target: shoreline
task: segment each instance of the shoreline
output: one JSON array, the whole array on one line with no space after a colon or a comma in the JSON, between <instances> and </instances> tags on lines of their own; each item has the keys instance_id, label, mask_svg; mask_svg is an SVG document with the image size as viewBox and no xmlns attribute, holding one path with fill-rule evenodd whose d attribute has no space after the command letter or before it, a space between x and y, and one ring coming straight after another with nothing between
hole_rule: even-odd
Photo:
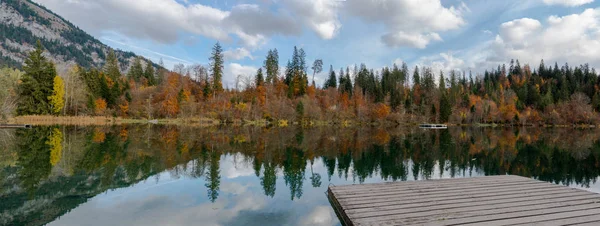
<instances>
[{"instance_id":1,"label":"shoreline","mask_svg":"<svg viewBox=\"0 0 600 226\"><path fill-rule=\"evenodd\" d=\"M0 123L15 124L24 124L37 126L52 125L100 126L130 124L148 124L169 125L192 126L204 127L228 125L237 126L277 127L299 126L306 127L335 126L347 127L364 126L418 126L420 123L408 123L386 120L366 122L362 121L346 120L335 121L309 120L292 121L283 119L269 121L264 119L253 120L237 119L225 121L221 121L217 119L201 117L184 118L144 119L135 119L116 117L94 116L62 116L40 115L32 115L28 116L20 116L7 119ZM480 123L462 124L445 123L449 127L472 127L481 128L485 127L496 128L518 127L539 128L597 128L597 124L525 124L527 125L514 124Z\"/></svg>"}]
</instances>

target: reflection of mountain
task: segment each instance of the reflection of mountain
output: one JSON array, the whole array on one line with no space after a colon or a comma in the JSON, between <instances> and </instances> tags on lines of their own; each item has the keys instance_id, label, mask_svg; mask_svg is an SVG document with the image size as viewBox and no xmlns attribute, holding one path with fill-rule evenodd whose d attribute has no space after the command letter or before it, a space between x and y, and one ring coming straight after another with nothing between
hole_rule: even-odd
<instances>
[{"instance_id":1,"label":"reflection of mountain","mask_svg":"<svg viewBox=\"0 0 600 226\"><path fill-rule=\"evenodd\" d=\"M403 180L429 178L441 176L467 176L474 172L481 174L517 174L557 183L589 185L600 175L600 148L599 135L593 131L553 130L545 131L529 129L525 131L499 130L470 130L454 129L443 131L388 131L370 128L356 130L335 128L300 130L294 128L274 129L240 128L197 130L193 128L161 127L123 127L107 128L38 128L16 132L13 138L1 138L17 149L0 150L0 156L17 156L16 164L4 165L0 172L0 225L38 225L50 222L107 190L130 186L166 170L174 177L204 178L207 198L215 203L219 198L222 178L230 165L221 164L222 155L239 156L239 164L251 165L266 196L273 197L276 192L290 192L288 197L294 200L300 199L306 186L323 187L333 176L360 183L374 177L386 180ZM318 160L324 163L328 177L312 170L313 163ZM275 190L277 180L284 181L289 191Z\"/></svg>"}]
</instances>

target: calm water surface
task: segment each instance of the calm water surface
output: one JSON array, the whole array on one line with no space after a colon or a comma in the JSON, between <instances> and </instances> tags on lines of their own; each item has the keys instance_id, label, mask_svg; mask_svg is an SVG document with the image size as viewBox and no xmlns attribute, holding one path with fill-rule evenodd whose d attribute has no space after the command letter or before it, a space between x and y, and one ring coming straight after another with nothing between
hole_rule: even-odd
<instances>
[{"instance_id":1,"label":"calm water surface","mask_svg":"<svg viewBox=\"0 0 600 226\"><path fill-rule=\"evenodd\" d=\"M448 130L422 130L415 128L362 128L358 129L318 128L199 128L160 126L118 126L114 127L39 127L29 130L0 130L0 225L266 225L340 225L325 195L328 186L346 184L511 174L520 175L600 193L600 184L596 183L600 170L600 134L595 130L546 129L480 129L452 128Z\"/></svg>"}]
</instances>

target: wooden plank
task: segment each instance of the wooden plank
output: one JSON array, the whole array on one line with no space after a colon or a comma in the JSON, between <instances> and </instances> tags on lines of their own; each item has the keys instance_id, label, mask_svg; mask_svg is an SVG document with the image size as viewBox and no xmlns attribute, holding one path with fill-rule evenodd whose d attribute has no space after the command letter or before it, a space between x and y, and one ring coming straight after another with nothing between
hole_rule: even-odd
<instances>
[{"instance_id":1,"label":"wooden plank","mask_svg":"<svg viewBox=\"0 0 600 226\"><path fill-rule=\"evenodd\" d=\"M358 204L352 205L345 205L344 208L346 210L350 209L371 208L383 207L387 206L408 205L421 205L435 203L449 203L453 202L458 203L466 203L480 201L500 200L507 199L523 199L527 198L532 199L536 199L551 198L558 195L568 195L562 191L551 191L540 194L518 194L505 196L501 197L495 196L485 196L469 198L459 199L453 198L445 198L426 200L413 200L403 201L401 200L381 202L365 203ZM343 203L339 203L343 205Z\"/></svg>"},{"instance_id":2,"label":"wooden plank","mask_svg":"<svg viewBox=\"0 0 600 226\"><path fill-rule=\"evenodd\" d=\"M382 187L378 189L369 189L345 190L341 191L332 189L335 193L345 196L349 196L359 194L383 193L386 192L402 192L417 191L421 192L430 191L442 191L449 190L447 191L462 189L466 188L487 187L502 186L522 184L549 184L548 182L534 181L507 181L503 182L476 182L469 184L450 185L436 186L435 185L419 187L394 187L390 186Z\"/></svg>"},{"instance_id":3,"label":"wooden plank","mask_svg":"<svg viewBox=\"0 0 600 226\"><path fill-rule=\"evenodd\" d=\"M600 214L600 203L592 203L594 204L589 204L573 206L527 211L527 210L518 212L502 213L495 212L488 215L483 215L468 217L461 216L461 218L455 219L443 218L445 219L437 219L439 222L430 222L424 225L472 225L484 222L488 225L500 225L525 223L532 222L531 216L539 217L536 219L550 219L548 217L553 214L564 214L558 219L570 216L578 216L585 215L589 213L596 214Z\"/></svg>"},{"instance_id":4,"label":"wooden plank","mask_svg":"<svg viewBox=\"0 0 600 226\"><path fill-rule=\"evenodd\" d=\"M531 179L523 177L517 176L487 176L483 177L457 178L416 181L390 182L367 184L357 184L347 185L331 186L330 188L335 191L348 190L356 190L366 188L378 188L391 186L394 187L407 187L416 186L421 187L434 185L435 186L439 186L447 184L467 184L477 182L509 181L532 181Z\"/></svg>"},{"instance_id":5,"label":"wooden plank","mask_svg":"<svg viewBox=\"0 0 600 226\"><path fill-rule=\"evenodd\" d=\"M419 210L419 208L428 208L437 207L442 208L445 206L450 206L454 208L469 206L495 205L505 203L531 202L532 201L553 201L555 197L558 200L563 200L563 198L568 200L573 199L577 199L581 197L591 198L596 197L592 194L581 194L561 193L559 194L555 194L536 196L527 196L505 199L501 198L489 199L484 198L476 199L468 199L459 201L453 200L435 202L430 202L407 204L384 206L380 206L368 208L348 208L344 210L350 214L373 211L381 211L399 209L408 209Z\"/></svg>"},{"instance_id":6,"label":"wooden plank","mask_svg":"<svg viewBox=\"0 0 600 226\"><path fill-rule=\"evenodd\" d=\"M468 186L453 188L437 189L433 188L429 189L416 189L412 190L402 189L398 189L394 191L382 191L358 192L351 192L341 193L333 191L339 199L344 200L349 199L347 200L353 199L357 200L367 198L381 196L391 197L394 196L407 196L422 195L445 194L449 194L457 192L464 192L488 190L507 190L524 188L537 187L548 187L548 184L543 182L531 182L527 183L521 182L515 183L508 183L489 185L482 185Z\"/></svg>"},{"instance_id":7,"label":"wooden plank","mask_svg":"<svg viewBox=\"0 0 600 226\"><path fill-rule=\"evenodd\" d=\"M590 222L578 224L573 224L570 226L596 226L600 225L600 222L599 224L596 220L595 222Z\"/></svg>"},{"instance_id":8,"label":"wooden plank","mask_svg":"<svg viewBox=\"0 0 600 226\"><path fill-rule=\"evenodd\" d=\"M506 200L497 200L478 202L453 203L444 205L417 205L413 207L407 208L404 205L400 206L390 206L374 208L346 210L346 213L358 218L362 218L389 215L398 215L402 214L424 212L428 215L434 215L440 213L455 212L474 211L505 208L510 207L518 207L529 206L530 209L541 209L546 204L551 204L570 205L579 203L583 203L588 201L593 202L592 199L600 200L597 195L590 194L586 194L575 196L567 194L562 194L570 196L562 197L558 196L554 199L547 199L525 200L521 198Z\"/></svg>"},{"instance_id":9,"label":"wooden plank","mask_svg":"<svg viewBox=\"0 0 600 226\"><path fill-rule=\"evenodd\" d=\"M417 203L434 201L467 199L488 197L509 198L517 196L520 197L546 192L550 194L555 194L568 192L569 189L553 187L536 187L534 188L524 189L517 192L513 190L505 191L498 191L494 193L491 193L487 191L479 191L471 193L441 194L414 196L388 197L381 197L368 199L352 200L337 199L342 205L347 206L376 203L383 205L391 202L396 204L400 202L404 204L413 203Z\"/></svg>"},{"instance_id":10,"label":"wooden plank","mask_svg":"<svg viewBox=\"0 0 600 226\"><path fill-rule=\"evenodd\" d=\"M505 225L524 224L529 224L542 221L559 220L566 218L579 217L594 216L600 214L600 206L595 208L585 209L578 209L579 208L583 208L583 206L577 206L572 208L579 210L574 211L570 211L565 209L565 211L560 211L556 209L551 210L556 212L549 214L543 214L539 215L516 218L500 220L496 221L485 221L486 225L493 226ZM480 225L478 224L463 224L466 225Z\"/></svg>"},{"instance_id":11,"label":"wooden plank","mask_svg":"<svg viewBox=\"0 0 600 226\"><path fill-rule=\"evenodd\" d=\"M575 206L584 206L593 204L600 209L600 199L585 199L583 200L579 200L563 202L558 202L534 205L516 206L509 205L500 207L498 206L488 206L488 208L482 208L481 206L464 208L448 209L433 211L415 212L401 213L398 211L383 211L379 213L366 215L358 214L352 214L350 219L356 222L388 221L390 220L401 219L402 223L425 223L435 221L451 219L458 219L468 217L494 215L500 213L511 213L538 210L552 209Z\"/></svg>"},{"instance_id":12,"label":"wooden plank","mask_svg":"<svg viewBox=\"0 0 600 226\"><path fill-rule=\"evenodd\" d=\"M485 182L496 181L531 181L531 179L523 177L517 176L501 175L503 176L485 176L477 177L455 178L434 179L428 180L406 181L396 181L377 183L355 184L344 185L332 186L332 188L337 189L355 189L373 187L377 188L383 186L399 186L403 187L412 186L438 185L449 184L458 184L471 183L481 181Z\"/></svg>"},{"instance_id":13,"label":"wooden plank","mask_svg":"<svg viewBox=\"0 0 600 226\"><path fill-rule=\"evenodd\" d=\"M600 195L590 192L516 176L495 176L493 177L484 177L388 183L360 185L330 186L327 193L331 203L342 222L347 225L408 225L412 224L427 225L505 225L524 224L555 225L600 223Z\"/></svg>"},{"instance_id":14,"label":"wooden plank","mask_svg":"<svg viewBox=\"0 0 600 226\"><path fill-rule=\"evenodd\" d=\"M594 225L600 225L600 215L596 215L588 216L590 215L586 215L584 216L580 216L567 218L556 220L550 220L539 221L534 223L530 223L516 224L517 225L531 225L536 226L534 225L545 226L549 226L570 225L583 225L592 223Z\"/></svg>"},{"instance_id":15,"label":"wooden plank","mask_svg":"<svg viewBox=\"0 0 600 226\"><path fill-rule=\"evenodd\" d=\"M532 180L525 179L520 177L494 177L494 179L479 179L482 177L475 177L473 178L464 178L463 180L451 179L428 180L422 181L389 182L384 183L368 184L357 184L347 185L331 186L331 189L337 191L344 191L367 190L376 190L384 188L390 189L391 188L411 188L438 187L450 186L467 185L477 183L491 183L518 182L531 182ZM406 183L406 185L402 184Z\"/></svg>"}]
</instances>

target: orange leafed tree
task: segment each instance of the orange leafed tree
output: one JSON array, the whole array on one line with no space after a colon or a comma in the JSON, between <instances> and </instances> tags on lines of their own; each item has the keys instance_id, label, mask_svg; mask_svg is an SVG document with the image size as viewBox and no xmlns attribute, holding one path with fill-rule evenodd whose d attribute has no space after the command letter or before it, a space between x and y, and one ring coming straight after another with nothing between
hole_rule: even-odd
<instances>
[{"instance_id":1,"label":"orange leafed tree","mask_svg":"<svg viewBox=\"0 0 600 226\"><path fill-rule=\"evenodd\" d=\"M107 103L104 99L100 98L97 98L95 101L95 112L97 115L101 115L105 113L107 107Z\"/></svg>"},{"instance_id":2,"label":"orange leafed tree","mask_svg":"<svg viewBox=\"0 0 600 226\"><path fill-rule=\"evenodd\" d=\"M373 115L375 119L382 119L388 116L389 115L391 110L389 106L385 105L386 104L379 103L378 105L377 103L373 109Z\"/></svg>"}]
</instances>

